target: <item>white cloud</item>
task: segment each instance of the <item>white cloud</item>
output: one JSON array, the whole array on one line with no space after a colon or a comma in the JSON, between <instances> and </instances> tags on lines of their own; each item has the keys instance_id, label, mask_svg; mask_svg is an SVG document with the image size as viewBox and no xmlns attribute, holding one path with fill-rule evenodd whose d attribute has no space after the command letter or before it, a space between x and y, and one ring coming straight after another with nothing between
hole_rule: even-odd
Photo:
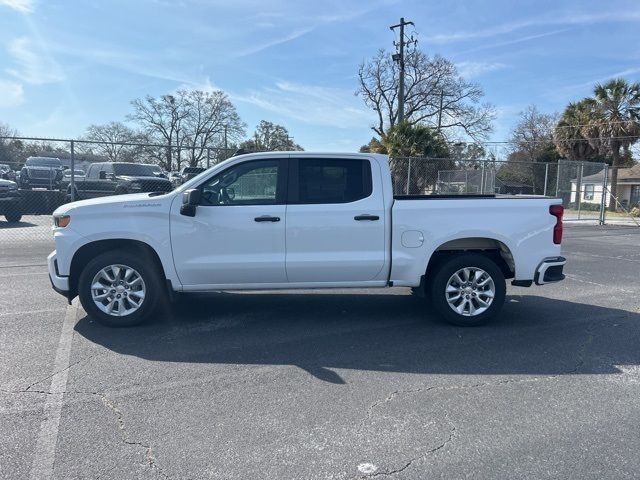
<instances>
[{"instance_id":1,"label":"white cloud","mask_svg":"<svg viewBox=\"0 0 640 480\"><path fill-rule=\"evenodd\" d=\"M618 23L625 22L636 22L640 21L640 11L631 11L609 12L587 13L581 14L573 13L565 14L561 13L519 21L499 24L486 29L479 29L442 34L437 34L426 38L428 42L439 44L443 44L463 41L467 41L507 34L526 28L533 27L539 27L557 25L587 25L599 23L610 22Z\"/></svg>"},{"instance_id":2,"label":"white cloud","mask_svg":"<svg viewBox=\"0 0 640 480\"><path fill-rule=\"evenodd\" d=\"M283 37L278 38L262 43L256 44L239 52L236 53L235 56L240 57L250 55L264 50L274 46L289 42L301 37L306 34L309 33L315 29L315 27L310 27L306 28L298 29Z\"/></svg>"},{"instance_id":3,"label":"white cloud","mask_svg":"<svg viewBox=\"0 0 640 480\"><path fill-rule=\"evenodd\" d=\"M288 82L278 82L275 86L258 91L251 91L246 94L231 94L232 99L253 105L267 111L312 125L347 129L350 128L359 128L370 123L372 119L370 112L356 106L352 92L347 90Z\"/></svg>"},{"instance_id":4,"label":"white cloud","mask_svg":"<svg viewBox=\"0 0 640 480\"><path fill-rule=\"evenodd\" d=\"M459 74L466 79L477 77L489 72L502 69L506 67L506 65L502 63L496 62L478 62L464 61L456 64Z\"/></svg>"},{"instance_id":5,"label":"white cloud","mask_svg":"<svg viewBox=\"0 0 640 480\"><path fill-rule=\"evenodd\" d=\"M22 84L12 81L4 80L0 79L0 108L8 108L15 107L23 103L24 99L24 90Z\"/></svg>"},{"instance_id":6,"label":"white cloud","mask_svg":"<svg viewBox=\"0 0 640 480\"><path fill-rule=\"evenodd\" d=\"M568 28L564 28L545 32L538 34L524 36L494 43L487 44L485 43L466 50L456 52L455 56L463 55L474 52L518 44L558 34L563 33L569 30Z\"/></svg>"},{"instance_id":7,"label":"white cloud","mask_svg":"<svg viewBox=\"0 0 640 480\"><path fill-rule=\"evenodd\" d=\"M0 6L5 6L13 9L23 13L29 13L33 11L33 7L34 5L32 0L0 0Z\"/></svg>"},{"instance_id":8,"label":"white cloud","mask_svg":"<svg viewBox=\"0 0 640 480\"><path fill-rule=\"evenodd\" d=\"M36 47L31 39L24 37L12 41L9 45L8 50L19 68L9 68L5 70L15 77L27 83L37 85L58 82L64 80L64 76L59 66L52 57L47 54Z\"/></svg>"}]
</instances>

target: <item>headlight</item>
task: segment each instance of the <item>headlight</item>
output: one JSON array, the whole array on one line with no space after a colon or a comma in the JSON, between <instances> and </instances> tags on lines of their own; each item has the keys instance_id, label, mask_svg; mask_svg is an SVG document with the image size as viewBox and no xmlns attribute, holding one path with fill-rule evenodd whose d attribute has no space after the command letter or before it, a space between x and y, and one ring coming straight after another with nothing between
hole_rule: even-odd
<instances>
[{"instance_id":1,"label":"headlight","mask_svg":"<svg viewBox=\"0 0 640 480\"><path fill-rule=\"evenodd\" d=\"M59 228L63 228L69 225L70 221L70 216L68 215L55 215L54 214L53 219L54 226Z\"/></svg>"},{"instance_id":2,"label":"headlight","mask_svg":"<svg viewBox=\"0 0 640 480\"><path fill-rule=\"evenodd\" d=\"M13 184L10 184L8 189L11 190L17 190L18 188L17 184L15 183L11 183Z\"/></svg>"},{"instance_id":3,"label":"headlight","mask_svg":"<svg viewBox=\"0 0 640 480\"><path fill-rule=\"evenodd\" d=\"M139 190L141 189L141 185L137 183L132 183L130 186L131 190Z\"/></svg>"}]
</instances>

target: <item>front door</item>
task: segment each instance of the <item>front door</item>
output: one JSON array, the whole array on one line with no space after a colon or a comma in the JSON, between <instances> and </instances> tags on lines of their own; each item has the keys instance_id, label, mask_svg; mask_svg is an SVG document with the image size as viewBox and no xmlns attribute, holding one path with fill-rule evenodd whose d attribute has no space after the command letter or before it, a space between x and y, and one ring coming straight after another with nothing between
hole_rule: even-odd
<instances>
[{"instance_id":1,"label":"front door","mask_svg":"<svg viewBox=\"0 0 640 480\"><path fill-rule=\"evenodd\" d=\"M247 161L230 167L201 185L201 201L197 208L195 217L180 215L180 198L173 202L171 217L171 238L175 266L179 277L185 288L200 286L210 288L217 285L226 287L255 285L286 282L285 261L285 233L287 160L275 159Z\"/></svg>"}]
</instances>

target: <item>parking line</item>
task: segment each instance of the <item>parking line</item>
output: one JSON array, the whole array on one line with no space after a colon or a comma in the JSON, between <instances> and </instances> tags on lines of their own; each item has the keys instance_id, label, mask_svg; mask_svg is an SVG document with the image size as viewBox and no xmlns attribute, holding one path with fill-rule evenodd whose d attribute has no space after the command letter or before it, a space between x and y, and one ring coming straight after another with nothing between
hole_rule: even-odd
<instances>
[{"instance_id":1,"label":"parking line","mask_svg":"<svg viewBox=\"0 0 640 480\"><path fill-rule=\"evenodd\" d=\"M54 375L52 377L49 389L50 394L46 396L44 407L44 417L41 423L36 446L35 455L30 474L32 480L44 480L52 478L57 440L63 402L68 376L68 371L73 335L73 329L77 321L78 313L77 299L73 304L68 306L62 328L53 368Z\"/></svg>"}]
</instances>

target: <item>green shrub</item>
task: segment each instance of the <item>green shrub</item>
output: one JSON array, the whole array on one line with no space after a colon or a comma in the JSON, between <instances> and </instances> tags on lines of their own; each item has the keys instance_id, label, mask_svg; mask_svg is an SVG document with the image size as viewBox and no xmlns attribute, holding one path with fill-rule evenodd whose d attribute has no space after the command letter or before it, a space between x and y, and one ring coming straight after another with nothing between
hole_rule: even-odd
<instances>
[{"instance_id":1,"label":"green shrub","mask_svg":"<svg viewBox=\"0 0 640 480\"><path fill-rule=\"evenodd\" d=\"M580 210L583 211L600 211L600 204L586 203L581 203L580 206ZM568 209L577 210L578 208L577 204L574 202L570 202L567 207Z\"/></svg>"}]
</instances>

